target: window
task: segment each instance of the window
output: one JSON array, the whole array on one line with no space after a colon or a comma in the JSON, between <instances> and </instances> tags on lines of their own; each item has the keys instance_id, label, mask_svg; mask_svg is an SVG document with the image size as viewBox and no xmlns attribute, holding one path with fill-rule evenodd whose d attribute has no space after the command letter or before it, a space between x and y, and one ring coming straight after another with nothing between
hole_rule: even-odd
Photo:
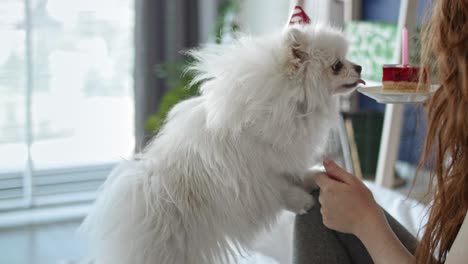
<instances>
[{"instance_id":1,"label":"window","mask_svg":"<svg viewBox=\"0 0 468 264\"><path fill-rule=\"evenodd\" d=\"M1 0L0 6L0 210L27 208L58 203L83 201L93 199L97 188L117 161L130 155L134 148L133 65L133 28L134 4L132 0Z\"/></svg>"}]
</instances>

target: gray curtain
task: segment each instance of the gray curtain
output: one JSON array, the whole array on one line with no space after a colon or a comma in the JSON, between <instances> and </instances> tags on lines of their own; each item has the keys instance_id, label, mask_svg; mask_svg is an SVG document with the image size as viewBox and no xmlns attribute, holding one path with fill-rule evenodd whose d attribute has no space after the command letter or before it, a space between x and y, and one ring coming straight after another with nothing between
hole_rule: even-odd
<instances>
[{"instance_id":1,"label":"gray curtain","mask_svg":"<svg viewBox=\"0 0 468 264\"><path fill-rule=\"evenodd\" d=\"M151 134L144 130L145 123L149 116L157 111L161 97L168 88L164 79L160 78L156 75L155 68L162 63L172 61L176 61L181 58L180 51L199 45L199 17L200 13L198 0L135 0L135 83L135 126L136 148L137 152L143 148L150 138Z\"/></svg>"}]
</instances>

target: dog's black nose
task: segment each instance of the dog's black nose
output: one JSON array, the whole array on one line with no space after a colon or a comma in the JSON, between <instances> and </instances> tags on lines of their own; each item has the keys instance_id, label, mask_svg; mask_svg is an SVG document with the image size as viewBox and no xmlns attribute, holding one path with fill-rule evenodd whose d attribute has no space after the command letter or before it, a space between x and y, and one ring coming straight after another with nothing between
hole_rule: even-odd
<instances>
[{"instance_id":1,"label":"dog's black nose","mask_svg":"<svg viewBox=\"0 0 468 264\"><path fill-rule=\"evenodd\" d=\"M359 65L354 65L354 68L356 72L360 74L362 70L362 67Z\"/></svg>"}]
</instances>

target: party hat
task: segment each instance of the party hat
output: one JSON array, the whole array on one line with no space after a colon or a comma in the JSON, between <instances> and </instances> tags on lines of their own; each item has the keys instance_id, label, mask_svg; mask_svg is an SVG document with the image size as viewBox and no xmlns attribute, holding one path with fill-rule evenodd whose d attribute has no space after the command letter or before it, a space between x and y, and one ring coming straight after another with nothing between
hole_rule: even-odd
<instances>
[{"instance_id":1,"label":"party hat","mask_svg":"<svg viewBox=\"0 0 468 264\"><path fill-rule=\"evenodd\" d=\"M293 1L295 2L292 12L290 16L289 25L298 24L310 24L310 20L311 21L309 17L304 10L304 0L297 0Z\"/></svg>"}]
</instances>

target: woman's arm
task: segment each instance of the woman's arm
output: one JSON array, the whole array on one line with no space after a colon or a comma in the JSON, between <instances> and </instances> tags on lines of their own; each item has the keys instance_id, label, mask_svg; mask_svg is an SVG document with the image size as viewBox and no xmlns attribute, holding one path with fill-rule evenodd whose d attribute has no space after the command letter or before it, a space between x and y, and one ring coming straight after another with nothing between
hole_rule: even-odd
<instances>
[{"instance_id":1,"label":"woman's arm","mask_svg":"<svg viewBox=\"0 0 468 264\"><path fill-rule=\"evenodd\" d=\"M449 252L445 263L448 264L452 264L465 263L468 259L468 211L463 222L463 223L451 248Z\"/></svg>"},{"instance_id":2,"label":"woman's arm","mask_svg":"<svg viewBox=\"0 0 468 264\"><path fill-rule=\"evenodd\" d=\"M362 241L375 263L415 263L415 259L401 243L393 232L388 223L383 212L377 204L368 188L358 179L341 168L332 161L326 160L324 164L326 170L326 174L321 174L317 176L316 182L321 187L319 200L324 224L329 228L341 232L354 234Z\"/></svg>"},{"instance_id":3,"label":"woman's arm","mask_svg":"<svg viewBox=\"0 0 468 264\"><path fill-rule=\"evenodd\" d=\"M373 220L371 219L366 220L360 228L357 228L354 234L360 239L368 251L375 263L415 263L415 257L407 250L396 236L390 227L385 217L383 219L379 217L379 218Z\"/></svg>"}]
</instances>

